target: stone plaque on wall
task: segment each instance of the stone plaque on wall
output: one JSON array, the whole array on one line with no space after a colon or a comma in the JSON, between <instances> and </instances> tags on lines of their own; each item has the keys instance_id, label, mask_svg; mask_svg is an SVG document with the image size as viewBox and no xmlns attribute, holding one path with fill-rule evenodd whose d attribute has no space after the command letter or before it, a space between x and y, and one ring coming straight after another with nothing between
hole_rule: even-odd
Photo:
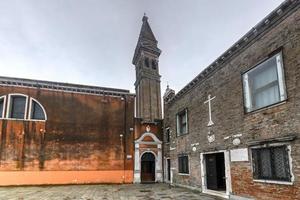
<instances>
[{"instance_id":1,"label":"stone plaque on wall","mask_svg":"<svg viewBox=\"0 0 300 200\"><path fill-rule=\"evenodd\" d=\"M248 155L248 149L246 148L239 148L241 149L236 149L230 150L231 160L231 162L246 161L248 161L249 160Z\"/></svg>"}]
</instances>

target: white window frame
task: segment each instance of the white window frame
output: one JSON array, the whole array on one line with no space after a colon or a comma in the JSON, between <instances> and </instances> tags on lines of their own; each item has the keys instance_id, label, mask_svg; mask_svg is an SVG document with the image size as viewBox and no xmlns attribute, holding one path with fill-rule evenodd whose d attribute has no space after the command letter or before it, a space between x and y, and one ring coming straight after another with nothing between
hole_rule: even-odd
<instances>
[{"instance_id":1,"label":"white window frame","mask_svg":"<svg viewBox=\"0 0 300 200\"><path fill-rule=\"evenodd\" d=\"M8 101L6 109L6 117L7 119L16 120L25 120L27 119L28 105L28 99L29 99L28 95L26 95L19 93L10 93L12 94L8 94ZM11 107L12 101L11 103L12 96L22 96L26 98L25 105L24 117L23 119L13 118L9 117L9 115L11 111Z\"/></svg>"},{"instance_id":2,"label":"white window frame","mask_svg":"<svg viewBox=\"0 0 300 200\"><path fill-rule=\"evenodd\" d=\"M6 95L4 95L0 97L0 100L3 99L3 107L2 112L0 118L0 119L4 119L5 117L6 103Z\"/></svg>"},{"instance_id":3,"label":"white window frame","mask_svg":"<svg viewBox=\"0 0 300 200\"><path fill-rule=\"evenodd\" d=\"M29 108L28 113L29 111L28 119L32 121L46 121L47 119L47 114L45 109L39 101L31 97L30 98ZM45 118L44 120L38 119L32 119L32 107L33 101L36 103L42 108Z\"/></svg>"},{"instance_id":4,"label":"white window frame","mask_svg":"<svg viewBox=\"0 0 300 200\"><path fill-rule=\"evenodd\" d=\"M182 136L188 134L188 112L187 108L186 108L182 110L176 114L176 131L177 137ZM181 133L180 130L179 115L183 114L181 113L185 113L186 123L186 129L185 133Z\"/></svg>"},{"instance_id":5,"label":"white window frame","mask_svg":"<svg viewBox=\"0 0 300 200\"><path fill-rule=\"evenodd\" d=\"M285 82L284 71L282 55L282 52L280 52L265 60L261 63L256 66L242 75L243 83L243 88L244 104L245 110L247 113L277 104L282 102L286 100L287 98L286 87ZM276 58L277 66L278 85L279 87L279 96L280 100L279 101L274 103L275 104L266 105L262 107L258 108L254 108L252 105L251 90L250 90L248 74L262 66L265 62L269 60L274 58L275 57Z\"/></svg>"},{"instance_id":6,"label":"white window frame","mask_svg":"<svg viewBox=\"0 0 300 200\"><path fill-rule=\"evenodd\" d=\"M292 158L291 153L292 149L291 148L291 144L289 143L273 143L271 144L266 144L254 146L250 148L251 152L250 154L251 156L251 166L252 174L254 173L253 164L252 153L252 149L257 149L269 147L275 147L286 146L288 150L289 167L291 169L289 169L291 177L290 181L279 181L275 180L261 179L253 179L254 182L267 183L279 184L286 185L293 185L294 183L295 178L293 173Z\"/></svg>"}]
</instances>

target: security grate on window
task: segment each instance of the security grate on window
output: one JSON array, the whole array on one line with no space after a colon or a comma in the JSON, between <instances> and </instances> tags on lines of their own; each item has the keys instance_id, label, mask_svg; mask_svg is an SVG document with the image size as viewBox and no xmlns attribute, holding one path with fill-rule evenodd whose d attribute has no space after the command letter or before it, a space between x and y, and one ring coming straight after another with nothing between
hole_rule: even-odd
<instances>
[{"instance_id":1,"label":"security grate on window","mask_svg":"<svg viewBox=\"0 0 300 200\"><path fill-rule=\"evenodd\" d=\"M253 171L254 180L255 179L271 180L282 181L291 181L291 176L289 163L288 150L287 146L276 146L278 147L274 147L258 148L252 149Z\"/></svg>"}]
</instances>

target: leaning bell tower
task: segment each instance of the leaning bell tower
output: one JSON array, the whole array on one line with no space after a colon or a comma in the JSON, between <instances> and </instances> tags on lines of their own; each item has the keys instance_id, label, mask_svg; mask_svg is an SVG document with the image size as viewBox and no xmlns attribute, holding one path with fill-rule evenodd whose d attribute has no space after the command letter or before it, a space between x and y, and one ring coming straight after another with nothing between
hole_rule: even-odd
<instances>
[{"instance_id":1,"label":"leaning bell tower","mask_svg":"<svg viewBox=\"0 0 300 200\"><path fill-rule=\"evenodd\" d=\"M161 51L157 46L157 41L152 31L148 22L148 17L144 16L142 20L142 26L137 44L132 62L135 66L136 74L135 91L136 89L136 117L141 118L146 121L153 121L157 119L162 119L161 102L160 74L159 73L159 58Z\"/></svg>"},{"instance_id":2,"label":"leaning bell tower","mask_svg":"<svg viewBox=\"0 0 300 200\"><path fill-rule=\"evenodd\" d=\"M161 103L161 95L159 67L158 61L161 51L157 46L157 41L149 25L147 16L143 16L141 28L132 63L134 64L136 72L136 80L135 84L136 96L136 113L134 133L134 183L161 182L163 181L162 160L162 127L163 127Z\"/></svg>"}]
</instances>

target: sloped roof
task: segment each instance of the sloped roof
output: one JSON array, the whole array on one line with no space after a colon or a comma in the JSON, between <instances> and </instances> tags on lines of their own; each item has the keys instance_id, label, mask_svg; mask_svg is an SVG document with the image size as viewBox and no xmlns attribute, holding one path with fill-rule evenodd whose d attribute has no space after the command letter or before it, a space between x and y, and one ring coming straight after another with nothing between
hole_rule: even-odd
<instances>
[{"instance_id":1,"label":"sloped roof","mask_svg":"<svg viewBox=\"0 0 300 200\"><path fill-rule=\"evenodd\" d=\"M142 49L155 54L159 55L161 52L161 50L157 47L157 43L158 43L155 37L148 21L148 17L144 15L142 19L142 26L140 32L138 41L136 46L134 55L132 63L135 64L136 64L137 58L139 54L139 53Z\"/></svg>"},{"instance_id":2,"label":"sloped roof","mask_svg":"<svg viewBox=\"0 0 300 200\"><path fill-rule=\"evenodd\" d=\"M67 83L48 81L19 78L5 77L0 76L0 86L6 86L23 87L41 89L59 91L75 93L91 94L96 95L120 96L129 95L133 95L135 94L131 94L129 90L120 89L95 86L77 84Z\"/></svg>"}]
</instances>

